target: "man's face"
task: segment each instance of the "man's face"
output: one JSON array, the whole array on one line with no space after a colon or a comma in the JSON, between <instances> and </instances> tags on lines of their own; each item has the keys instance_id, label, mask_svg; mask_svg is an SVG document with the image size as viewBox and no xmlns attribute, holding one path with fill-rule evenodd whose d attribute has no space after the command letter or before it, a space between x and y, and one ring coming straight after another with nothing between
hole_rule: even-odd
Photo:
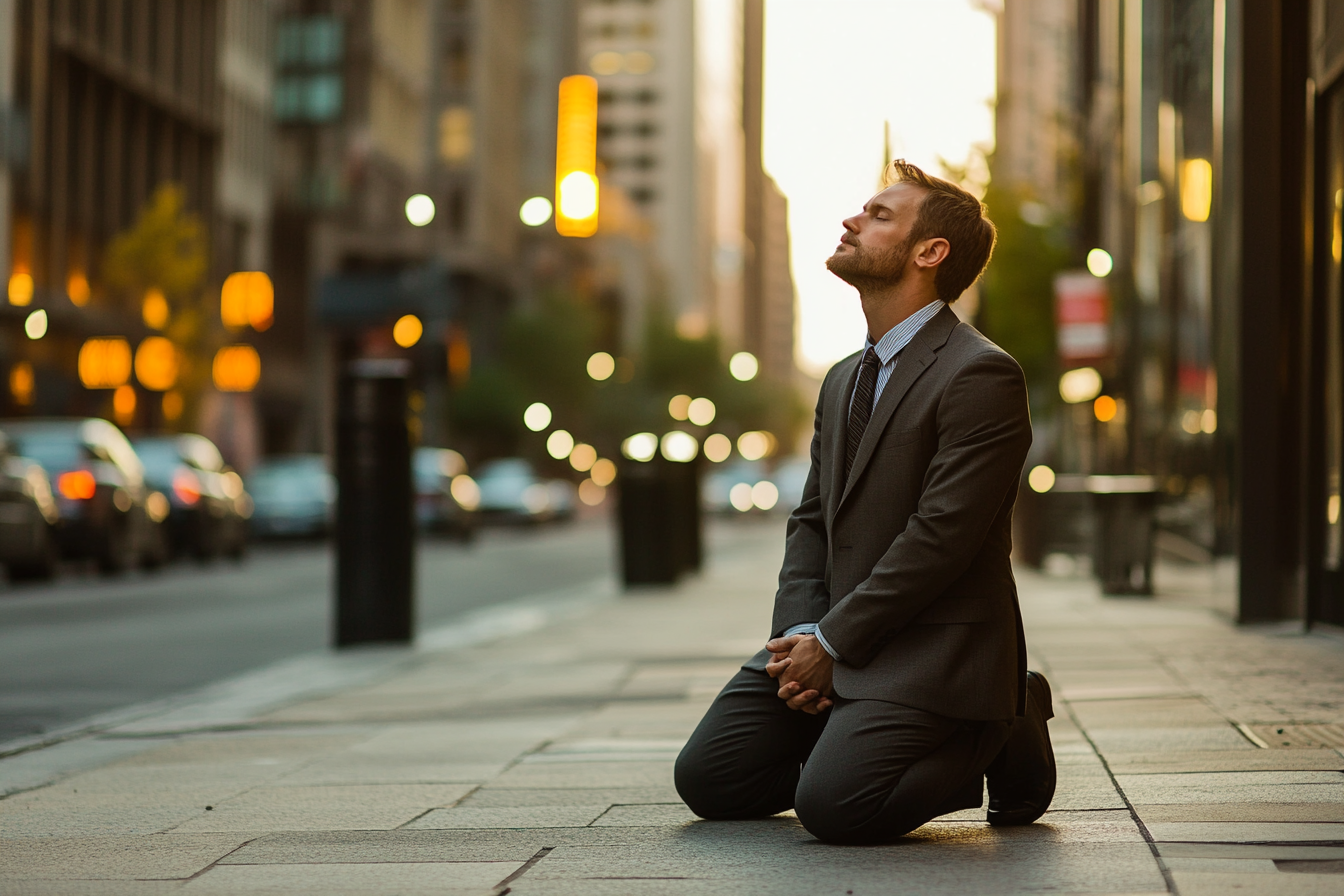
<instances>
[{"instance_id":1,"label":"man's face","mask_svg":"<svg viewBox=\"0 0 1344 896\"><path fill-rule=\"evenodd\" d=\"M917 216L924 192L919 187L902 183L884 189L868 201L861 212L843 221L844 232L834 253L826 262L828 269L842 280L856 287L885 285L889 286L899 282L906 272L912 248L908 238Z\"/></svg>"}]
</instances>

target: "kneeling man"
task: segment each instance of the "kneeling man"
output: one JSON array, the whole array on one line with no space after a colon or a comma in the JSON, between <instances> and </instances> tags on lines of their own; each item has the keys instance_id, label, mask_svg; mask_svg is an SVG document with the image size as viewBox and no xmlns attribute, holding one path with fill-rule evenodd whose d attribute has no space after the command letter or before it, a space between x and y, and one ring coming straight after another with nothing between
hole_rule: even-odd
<instances>
[{"instance_id":1,"label":"kneeling man","mask_svg":"<svg viewBox=\"0 0 1344 896\"><path fill-rule=\"evenodd\" d=\"M823 841L854 844L887 842L942 814L980 806L987 782L990 824L1030 824L1047 810L1055 789L1055 765L1045 722L1053 713L1047 681L1026 668L1025 641L1010 562L1012 511L1031 435L1024 376L1014 359L954 315L949 306L984 272L996 235L977 198L898 159L889 169L888 185L849 220L827 268L858 290L869 331L864 350L834 365L821 385L804 498L789 520L769 643L722 690L676 762L676 786L691 810L708 819L750 819L794 809L805 828Z\"/></svg>"}]
</instances>

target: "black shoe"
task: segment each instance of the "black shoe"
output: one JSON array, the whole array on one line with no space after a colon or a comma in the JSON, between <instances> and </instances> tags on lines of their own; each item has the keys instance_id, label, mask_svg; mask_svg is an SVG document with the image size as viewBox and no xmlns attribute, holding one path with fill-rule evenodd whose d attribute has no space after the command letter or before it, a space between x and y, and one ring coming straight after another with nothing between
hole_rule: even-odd
<instances>
[{"instance_id":1,"label":"black shoe","mask_svg":"<svg viewBox=\"0 0 1344 896\"><path fill-rule=\"evenodd\" d=\"M989 800L987 819L991 825L1006 826L1031 824L1042 816L1049 807L1056 788L1056 766L1046 721L1054 716L1049 684L1039 672L1027 672L1027 703L1025 716L1015 721L1008 741L986 771Z\"/></svg>"}]
</instances>

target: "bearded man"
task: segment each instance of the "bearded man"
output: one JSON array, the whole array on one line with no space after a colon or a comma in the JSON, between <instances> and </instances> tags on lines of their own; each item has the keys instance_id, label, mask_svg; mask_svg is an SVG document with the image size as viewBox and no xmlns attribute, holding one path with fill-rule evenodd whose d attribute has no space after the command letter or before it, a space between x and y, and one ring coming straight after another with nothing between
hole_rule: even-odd
<instances>
[{"instance_id":1,"label":"bearded man","mask_svg":"<svg viewBox=\"0 0 1344 896\"><path fill-rule=\"evenodd\" d=\"M1054 714L1045 677L1026 670L1025 640L1010 561L1012 512L1031 435L1026 388L1020 366L948 307L984 272L995 242L995 230L978 199L959 187L900 160L888 167L887 186L850 218L827 268L858 291L869 330L864 350L834 365L821 386L803 501L789 519L769 642L724 687L678 758L674 775L679 793L694 813L708 819L755 819L793 809L805 828L824 842L851 844L887 842L942 814L981 806L987 783L991 825L1029 824L1046 812L1055 790L1055 765L1046 722Z\"/></svg>"}]
</instances>

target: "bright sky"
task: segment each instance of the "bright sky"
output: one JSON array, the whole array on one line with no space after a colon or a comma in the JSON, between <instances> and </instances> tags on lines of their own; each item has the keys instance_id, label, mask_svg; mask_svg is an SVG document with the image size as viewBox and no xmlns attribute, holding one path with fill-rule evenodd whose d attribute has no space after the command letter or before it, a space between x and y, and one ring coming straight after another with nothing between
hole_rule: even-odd
<instances>
[{"instance_id":1,"label":"bright sky","mask_svg":"<svg viewBox=\"0 0 1344 896\"><path fill-rule=\"evenodd\" d=\"M995 30L993 18L970 0L766 0L764 163L788 198L794 276L799 296L798 363L806 370L820 375L835 361L862 347L865 327L856 292L826 271L824 263L839 240L842 219L857 212L876 190L882 163L883 121L891 121L892 152L938 175L940 157L960 165L976 146L993 144L992 99L995 88Z\"/></svg>"}]
</instances>

